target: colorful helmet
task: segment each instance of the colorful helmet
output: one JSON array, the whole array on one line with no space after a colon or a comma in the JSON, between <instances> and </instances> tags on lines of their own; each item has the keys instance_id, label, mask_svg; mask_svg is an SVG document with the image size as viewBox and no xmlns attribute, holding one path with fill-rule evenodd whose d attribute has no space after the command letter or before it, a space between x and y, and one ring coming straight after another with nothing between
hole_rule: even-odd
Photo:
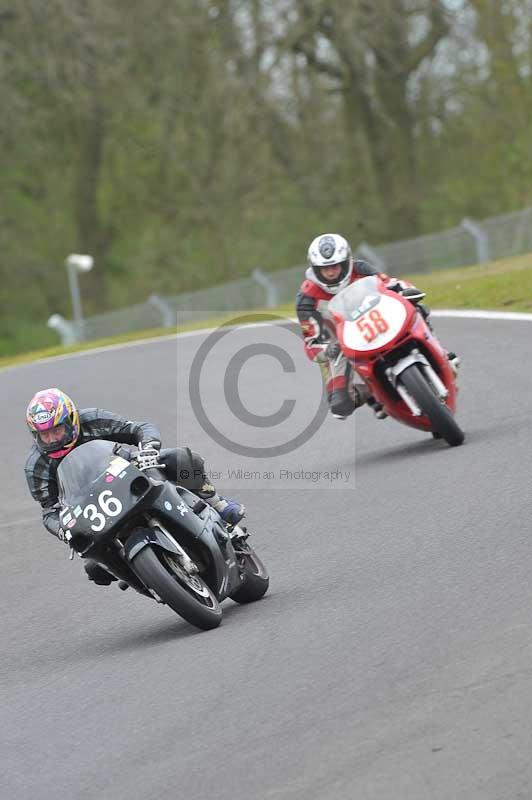
<instances>
[{"instance_id":1,"label":"colorful helmet","mask_svg":"<svg viewBox=\"0 0 532 800\"><path fill-rule=\"evenodd\" d=\"M324 234L315 238L310 245L307 256L308 264L312 271L318 284L327 292L335 294L349 284L353 268L353 261L351 247L345 238L337 234ZM341 270L338 276L332 280L327 280L320 271L322 267L340 265Z\"/></svg>"},{"instance_id":2,"label":"colorful helmet","mask_svg":"<svg viewBox=\"0 0 532 800\"><path fill-rule=\"evenodd\" d=\"M72 400L58 388L51 388L40 391L34 395L27 408L26 417L27 424L40 451L52 458L62 458L75 446L80 434L79 414ZM61 425L64 425L64 435L59 439L50 443L46 443L41 439L40 432L49 431Z\"/></svg>"}]
</instances>

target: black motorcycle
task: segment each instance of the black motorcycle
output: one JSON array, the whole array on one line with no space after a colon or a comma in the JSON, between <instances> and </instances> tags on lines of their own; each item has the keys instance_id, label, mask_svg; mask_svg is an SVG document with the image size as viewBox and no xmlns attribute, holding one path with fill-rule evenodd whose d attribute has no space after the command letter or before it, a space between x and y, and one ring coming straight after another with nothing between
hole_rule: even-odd
<instances>
[{"instance_id":1,"label":"black motorcycle","mask_svg":"<svg viewBox=\"0 0 532 800\"><path fill-rule=\"evenodd\" d=\"M97 439L79 446L64 458L58 468L60 519L65 538L75 552L102 565L118 579L123 590L130 587L166 605L190 623L204 630L218 627L222 618L221 602L228 597L239 603L248 603L260 599L268 589L269 577L264 565L247 542L242 529L228 527L215 510L193 493L169 481L161 468L139 469L133 453L122 445Z\"/></svg>"}]
</instances>

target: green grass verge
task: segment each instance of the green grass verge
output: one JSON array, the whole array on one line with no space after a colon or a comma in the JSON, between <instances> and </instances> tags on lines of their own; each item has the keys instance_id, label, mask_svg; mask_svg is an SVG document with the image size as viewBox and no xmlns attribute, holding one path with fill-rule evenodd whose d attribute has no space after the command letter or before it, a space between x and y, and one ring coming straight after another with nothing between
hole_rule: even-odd
<instances>
[{"instance_id":1,"label":"green grass verge","mask_svg":"<svg viewBox=\"0 0 532 800\"><path fill-rule=\"evenodd\" d=\"M133 331L119 335L66 346L59 345L9 356L0 357L0 368L32 362L37 360L119 344L170 335L177 333L234 324L244 324L268 320L280 316L285 316L289 312L293 317L294 309L287 304L285 313L281 309L265 310L258 310L250 312L235 312L227 315L189 323L170 328L157 328Z\"/></svg>"},{"instance_id":2,"label":"green grass verge","mask_svg":"<svg viewBox=\"0 0 532 800\"><path fill-rule=\"evenodd\" d=\"M475 309L532 312L532 252L525 255L499 260L486 264L462 268L408 276L410 280L420 288L427 292L427 303L432 308Z\"/></svg>"},{"instance_id":3,"label":"green grass verge","mask_svg":"<svg viewBox=\"0 0 532 800\"><path fill-rule=\"evenodd\" d=\"M431 308L482 309L532 312L532 253L521 256L499 260L486 264L450 270L442 270L431 273L405 276L421 289L427 292L427 303ZM66 347L60 346L0 358L0 368L13 365L31 362L36 360L125 342L134 341L180 332L220 326L230 324L262 321L277 317L294 317L294 304L286 304L276 309L252 311L248 313L240 312L181 325L176 328L160 328L134 332Z\"/></svg>"}]
</instances>

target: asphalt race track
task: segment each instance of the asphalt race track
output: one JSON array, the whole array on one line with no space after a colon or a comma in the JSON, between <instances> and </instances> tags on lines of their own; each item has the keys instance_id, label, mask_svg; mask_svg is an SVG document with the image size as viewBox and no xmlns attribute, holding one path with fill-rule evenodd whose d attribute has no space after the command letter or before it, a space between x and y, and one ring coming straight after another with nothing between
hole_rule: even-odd
<instances>
[{"instance_id":1,"label":"asphalt race track","mask_svg":"<svg viewBox=\"0 0 532 800\"><path fill-rule=\"evenodd\" d=\"M228 451L201 428L189 397L188 373L205 335L163 341L4 370L0 375L3 411L1 555L2 659L1 702L2 770L0 796L9 800L125 800L169 798L204 800L440 800L523 800L532 796L532 326L526 322L439 319L434 322L443 342L463 355L458 418L468 436L463 447L453 448L389 420L378 422L366 408L344 423L329 418L296 450L266 459ZM24 424L24 409L35 389L60 385L82 406L96 405L160 423L166 445L186 442L205 455L217 486L245 502L254 543L271 571L271 590L261 602L242 608L228 600L220 629L199 633L166 608L118 587L95 587L84 578L81 560L68 561L67 548L41 529L39 509L27 493L22 467L30 440ZM290 331L256 328L231 333L210 347L200 381L205 412L223 434L245 447L281 446L309 423L318 407L319 370L303 358L301 344ZM242 407L259 417L277 412L285 398L293 411L274 428L243 423L233 384L224 382L232 355L251 345L246 363L233 362ZM274 360L280 346L293 358L293 367ZM271 335L271 353L260 350Z\"/></svg>"}]
</instances>

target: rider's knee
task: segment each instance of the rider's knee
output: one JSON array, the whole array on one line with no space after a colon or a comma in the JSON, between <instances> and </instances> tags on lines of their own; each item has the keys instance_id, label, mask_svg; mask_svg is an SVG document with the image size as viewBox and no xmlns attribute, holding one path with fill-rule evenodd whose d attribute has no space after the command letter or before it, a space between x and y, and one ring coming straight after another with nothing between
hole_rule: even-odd
<instances>
[{"instance_id":1,"label":"rider's knee","mask_svg":"<svg viewBox=\"0 0 532 800\"><path fill-rule=\"evenodd\" d=\"M204 459L197 453L185 447L161 452L161 456L166 465L166 471L169 479L186 488L193 492L197 492L205 482L205 468Z\"/></svg>"}]
</instances>

